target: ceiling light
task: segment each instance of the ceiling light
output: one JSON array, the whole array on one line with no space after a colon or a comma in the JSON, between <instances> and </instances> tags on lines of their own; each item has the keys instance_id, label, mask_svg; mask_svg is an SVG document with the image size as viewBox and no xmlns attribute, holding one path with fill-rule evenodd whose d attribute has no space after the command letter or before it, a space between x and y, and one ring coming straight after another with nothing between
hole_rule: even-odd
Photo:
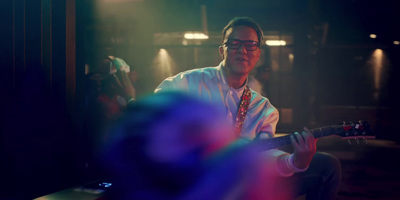
<instances>
[{"instance_id":1,"label":"ceiling light","mask_svg":"<svg viewBox=\"0 0 400 200\"><path fill-rule=\"evenodd\" d=\"M394 46L395 45L399 45L400 43L400 41L393 41Z\"/></svg>"},{"instance_id":2,"label":"ceiling light","mask_svg":"<svg viewBox=\"0 0 400 200\"><path fill-rule=\"evenodd\" d=\"M282 40L266 40L266 45L271 46L284 46L286 45L286 41Z\"/></svg>"},{"instance_id":3,"label":"ceiling light","mask_svg":"<svg viewBox=\"0 0 400 200\"><path fill-rule=\"evenodd\" d=\"M378 36L376 34L370 34L370 38L374 39Z\"/></svg>"},{"instance_id":4,"label":"ceiling light","mask_svg":"<svg viewBox=\"0 0 400 200\"><path fill-rule=\"evenodd\" d=\"M185 33L184 36L185 39L208 39L209 37L209 36L204 34L204 33L188 32L189 33Z\"/></svg>"}]
</instances>

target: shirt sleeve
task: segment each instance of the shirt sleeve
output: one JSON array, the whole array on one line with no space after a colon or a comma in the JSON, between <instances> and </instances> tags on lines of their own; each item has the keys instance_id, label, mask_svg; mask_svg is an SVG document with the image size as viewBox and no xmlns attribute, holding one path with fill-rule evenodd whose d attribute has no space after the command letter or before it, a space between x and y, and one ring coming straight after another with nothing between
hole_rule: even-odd
<instances>
[{"instance_id":1,"label":"shirt sleeve","mask_svg":"<svg viewBox=\"0 0 400 200\"><path fill-rule=\"evenodd\" d=\"M295 173L293 172L284 172L281 168L280 170L278 162L282 162L279 158L283 156L289 156L290 154L281 150L276 149L272 149L270 150L264 151L260 154L262 158L266 161L266 166L268 166L271 172L276 175L282 177L288 177L293 175Z\"/></svg>"},{"instance_id":2,"label":"shirt sleeve","mask_svg":"<svg viewBox=\"0 0 400 200\"><path fill-rule=\"evenodd\" d=\"M154 93L157 93L162 91L179 90L187 90L188 86L187 76L186 78L185 74L187 74L183 72L174 76L166 78L166 79L161 82L159 86L155 89Z\"/></svg>"}]
</instances>

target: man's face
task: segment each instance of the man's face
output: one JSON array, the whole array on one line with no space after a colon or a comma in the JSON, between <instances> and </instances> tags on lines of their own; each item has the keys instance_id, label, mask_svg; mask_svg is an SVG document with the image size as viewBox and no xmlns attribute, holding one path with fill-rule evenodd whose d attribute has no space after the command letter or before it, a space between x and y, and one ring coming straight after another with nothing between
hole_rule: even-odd
<instances>
[{"instance_id":1,"label":"man's face","mask_svg":"<svg viewBox=\"0 0 400 200\"><path fill-rule=\"evenodd\" d=\"M219 50L221 55L223 59L223 64L232 75L247 76L249 72L253 69L258 60L262 51L258 47L252 51L246 48L243 42L238 49L233 49L228 47L228 45L224 45L220 46ZM259 42L256 31L252 28L245 26L237 26L227 29L226 35L224 43L232 41L234 42L251 41Z\"/></svg>"}]
</instances>

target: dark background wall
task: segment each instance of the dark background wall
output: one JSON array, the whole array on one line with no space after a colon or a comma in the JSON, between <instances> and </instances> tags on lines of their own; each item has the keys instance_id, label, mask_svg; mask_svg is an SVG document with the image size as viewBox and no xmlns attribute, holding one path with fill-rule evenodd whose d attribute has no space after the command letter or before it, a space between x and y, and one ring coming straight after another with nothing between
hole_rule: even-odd
<instances>
[{"instance_id":1,"label":"dark background wall","mask_svg":"<svg viewBox=\"0 0 400 200\"><path fill-rule=\"evenodd\" d=\"M77 87L84 76L84 56L80 50L83 49L83 42L79 34L82 20L85 21L83 14L88 14L79 10L85 7L84 2L67 1L35 0L8 0L0 2L0 6L3 10L0 17L1 27L0 67L2 72L0 76L1 107L0 142L0 154L1 164L0 177L1 181L0 198L31 199L52 191L59 190L79 182L79 143L80 139L79 130L80 93L83 87Z\"/></svg>"}]
</instances>

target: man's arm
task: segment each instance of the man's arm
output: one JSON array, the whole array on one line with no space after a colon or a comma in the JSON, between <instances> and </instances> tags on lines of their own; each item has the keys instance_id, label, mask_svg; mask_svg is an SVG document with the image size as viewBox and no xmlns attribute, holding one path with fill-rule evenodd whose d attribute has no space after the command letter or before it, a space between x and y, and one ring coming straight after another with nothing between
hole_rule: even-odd
<instances>
[{"instance_id":1,"label":"man's arm","mask_svg":"<svg viewBox=\"0 0 400 200\"><path fill-rule=\"evenodd\" d=\"M299 169L307 169L312 159L312 158L316 152L316 146L317 138L316 140L310 131L310 130L305 127L301 134L297 133L296 131L294 135L291 135L291 141L294 148L294 151L291 163L295 167Z\"/></svg>"},{"instance_id":2,"label":"man's arm","mask_svg":"<svg viewBox=\"0 0 400 200\"><path fill-rule=\"evenodd\" d=\"M309 130L305 128L303 132L300 134L296 132L295 134L291 136L291 141L294 149L294 153L292 154L276 149L265 151L263 154L268 161L269 164L275 165L276 172L282 176L290 176L297 172L302 172L308 169L309 164L312 158L316 151L316 141L313 136ZM266 117L263 122L263 127L260 132L256 135L256 139L262 140L271 138L275 136L276 126L278 122L279 118L279 114L277 110L272 107L268 107L266 110Z\"/></svg>"},{"instance_id":3,"label":"man's arm","mask_svg":"<svg viewBox=\"0 0 400 200\"><path fill-rule=\"evenodd\" d=\"M304 131L300 134L296 132L291 136L291 141L294 149L294 153L292 154L276 149L269 150L262 153L262 156L268 161L267 164L270 165L274 165L276 170L275 173L286 177L298 172L303 172L307 170L312 158L316 152L316 140L308 129L304 127Z\"/></svg>"},{"instance_id":4,"label":"man's arm","mask_svg":"<svg viewBox=\"0 0 400 200\"><path fill-rule=\"evenodd\" d=\"M162 91L177 90L187 90L188 88L188 83L187 78L184 73L185 72L183 72L171 77L169 77L162 81L159 86L155 89L154 93L157 93Z\"/></svg>"}]
</instances>

